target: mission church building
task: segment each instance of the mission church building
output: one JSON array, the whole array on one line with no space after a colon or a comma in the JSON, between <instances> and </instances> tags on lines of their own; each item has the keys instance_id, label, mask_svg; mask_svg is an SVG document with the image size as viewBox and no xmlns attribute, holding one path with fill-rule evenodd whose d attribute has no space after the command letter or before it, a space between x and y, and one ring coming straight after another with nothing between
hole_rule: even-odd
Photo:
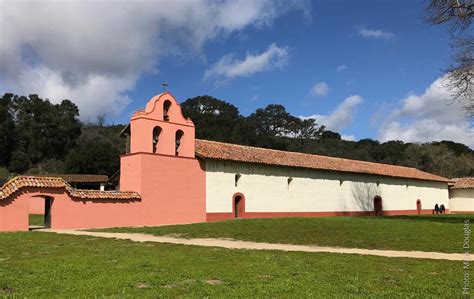
<instances>
[{"instance_id":1,"label":"mission church building","mask_svg":"<svg viewBox=\"0 0 474 299\"><path fill-rule=\"evenodd\" d=\"M449 208L448 179L413 168L253 147L196 139L193 121L185 118L177 101L170 93L166 92L152 98L143 109L133 114L129 124L121 134L127 141L127 152L121 158L119 191L94 191L76 190L59 178L17 177L0 188L0 230L27 230L28 205L35 200L44 200L49 221L47 225L53 228L77 228L156 225L201 222L238 218L355 215L388 215L431 214L435 203Z\"/></svg>"}]
</instances>

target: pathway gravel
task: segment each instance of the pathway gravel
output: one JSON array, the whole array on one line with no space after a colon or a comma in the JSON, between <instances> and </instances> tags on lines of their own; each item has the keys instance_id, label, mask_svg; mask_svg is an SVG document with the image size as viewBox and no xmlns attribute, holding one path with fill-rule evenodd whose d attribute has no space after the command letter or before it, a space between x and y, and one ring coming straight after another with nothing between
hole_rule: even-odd
<instances>
[{"instance_id":1,"label":"pathway gravel","mask_svg":"<svg viewBox=\"0 0 474 299\"><path fill-rule=\"evenodd\" d=\"M317 253L317 252L330 253L369 255L387 257L396 257L426 259L459 261L474 260L474 254L450 253L415 251L386 250L351 248L327 247L308 245L278 244L273 243L253 242L228 239L206 238L196 238L190 239L165 236L156 236L147 234L135 233L123 233L95 232L79 230L53 229L41 229L35 231L42 232L51 232L61 234L89 236L107 238L111 238L141 242L151 242L212 247L216 247L232 249L267 250L292 251L295 252L310 252Z\"/></svg>"}]
</instances>

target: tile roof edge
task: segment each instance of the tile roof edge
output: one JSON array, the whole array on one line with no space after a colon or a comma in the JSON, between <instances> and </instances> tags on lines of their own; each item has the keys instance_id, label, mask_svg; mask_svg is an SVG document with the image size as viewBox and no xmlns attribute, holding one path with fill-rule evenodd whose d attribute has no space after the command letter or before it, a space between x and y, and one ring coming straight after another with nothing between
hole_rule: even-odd
<instances>
[{"instance_id":1,"label":"tile roof edge","mask_svg":"<svg viewBox=\"0 0 474 299\"><path fill-rule=\"evenodd\" d=\"M404 166L374 162L352 159L336 157L313 154L298 152L286 151L282 150L259 147L229 143L224 142L207 140L203 139L195 139L195 141L201 142L205 142L241 147L249 149L253 149L290 154L308 156L316 157L320 157L326 159L337 160L362 163L372 165L380 165L392 167L396 167L406 169L415 170L421 173L427 174L431 176L439 177L439 180L433 179L410 178L417 180L430 181L445 182L447 183L451 181L450 179L434 174L427 172L421 170L413 167ZM224 160L240 162L245 162L237 159L232 159L216 158L204 156L196 152L196 156L205 159ZM272 165L290 167L304 168L309 169L315 169L315 168L299 166L288 166L280 164L276 164L259 162L246 162L247 163L252 163L266 165ZM392 177L401 177L399 176L393 176L385 174L371 174L374 175L378 175ZM363 173L370 174L372 173L349 171L343 171L350 173ZM339 170L333 170L336 171L341 171Z\"/></svg>"},{"instance_id":2,"label":"tile roof edge","mask_svg":"<svg viewBox=\"0 0 474 299\"><path fill-rule=\"evenodd\" d=\"M82 190L74 188L64 180L58 177L48 177L26 176L15 176L9 180L2 186L0 186L0 200L6 199L16 192L24 188L45 188L64 189L64 192L74 198L89 200L94 200L98 199L109 200L125 199L136 200L141 199L140 195L136 192L130 191L112 191L90 190ZM52 184L53 180L57 183L56 185ZM48 180L51 182L44 182ZM49 186L48 183L52 183Z\"/></svg>"},{"instance_id":3,"label":"tile roof edge","mask_svg":"<svg viewBox=\"0 0 474 299\"><path fill-rule=\"evenodd\" d=\"M108 176L106 175L94 174L68 174L70 173L63 174L59 174L53 173L55 174L40 174L30 175L34 177L51 178L61 178L67 182L70 181L76 183L92 183L107 182L108 180Z\"/></svg>"},{"instance_id":4,"label":"tile roof edge","mask_svg":"<svg viewBox=\"0 0 474 299\"><path fill-rule=\"evenodd\" d=\"M452 178L451 181L450 189L474 189L474 177L462 177L458 178Z\"/></svg>"}]
</instances>

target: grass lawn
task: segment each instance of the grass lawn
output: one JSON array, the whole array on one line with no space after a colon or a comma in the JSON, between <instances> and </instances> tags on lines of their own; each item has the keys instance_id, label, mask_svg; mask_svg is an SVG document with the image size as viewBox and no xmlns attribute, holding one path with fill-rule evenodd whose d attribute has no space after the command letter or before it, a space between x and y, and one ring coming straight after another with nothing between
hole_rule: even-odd
<instances>
[{"instance_id":1,"label":"grass lawn","mask_svg":"<svg viewBox=\"0 0 474 299\"><path fill-rule=\"evenodd\" d=\"M167 235L172 234L187 238L202 237L229 238L260 242L299 244L313 244L323 246L333 246L355 248L413 250L443 252L463 252L463 219L470 219L472 224L474 220L474 215L431 215L429 216L360 217L336 217L302 218L254 219L242 219L217 222L155 227L131 228L115 228L106 230L113 232L132 232L159 235Z\"/></svg>"},{"instance_id":2,"label":"grass lawn","mask_svg":"<svg viewBox=\"0 0 474 299\"><path fill-rule=\"evenodd\" d=\"M379 298L384 297L416 297L420 298L437 297L453 298L461 296L463 276L462 262L455 262L333 254L235 250L149 243L137 243L124 240L102 239L84 236L59 235L40 232L0 233L0 296L43 298L59 297L66 298L103 296L116 297L248 297L339 297L358 296Z\"/></svg>"},{"instance_id":3,"label":"grass lawn","mask_svg":"<svg viewBox=\"0 0 474 299\"><path fill-rule=\"evenodd\" d=\"M29 217L29 225L39 226L43 226L44 224L44 215L36 214L30 214Z\"/></svg>"}]
</instances>

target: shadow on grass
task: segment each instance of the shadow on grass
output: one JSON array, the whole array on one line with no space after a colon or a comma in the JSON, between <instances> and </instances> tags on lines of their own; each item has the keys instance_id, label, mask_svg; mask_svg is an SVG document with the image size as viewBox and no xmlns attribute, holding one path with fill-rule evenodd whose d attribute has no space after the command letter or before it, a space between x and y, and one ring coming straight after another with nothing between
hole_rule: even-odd
<instances>
[{"instance_id":1,"label":"shadow on grass","mask_svg":"<svg viewBox=\"0 0 474 299\"><path fill-rule=\"evenodd\" d=\"M420 221L431 222L442 223L464 223L464 219L468 219L472 222L474 222L474 215L457 215L445 214L443 215L415 215L393 216L371 217L374 218L388 220L397 220ZM368 216L363 218L369 218Z\"/></svg>"}]
</instances>

